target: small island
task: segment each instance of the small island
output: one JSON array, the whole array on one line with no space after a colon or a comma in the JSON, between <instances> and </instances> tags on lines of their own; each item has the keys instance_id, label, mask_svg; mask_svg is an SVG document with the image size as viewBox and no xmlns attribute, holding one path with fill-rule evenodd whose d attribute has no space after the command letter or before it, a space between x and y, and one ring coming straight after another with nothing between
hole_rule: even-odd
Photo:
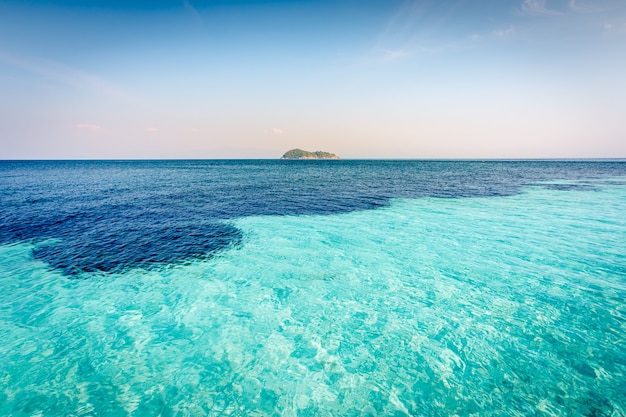
<instances>
[{"instance_id":1,"label":"small island","mask_svg":"<svg viewBox=\"0 0 626 417\"><path fill-rule=\"evenodd\" d=\"M291 160L314 159L340 159L339 156L332 153L320 151L311 152L300 149L292 149L285 153L280 159Z\"/></svg>"}]
</instances>

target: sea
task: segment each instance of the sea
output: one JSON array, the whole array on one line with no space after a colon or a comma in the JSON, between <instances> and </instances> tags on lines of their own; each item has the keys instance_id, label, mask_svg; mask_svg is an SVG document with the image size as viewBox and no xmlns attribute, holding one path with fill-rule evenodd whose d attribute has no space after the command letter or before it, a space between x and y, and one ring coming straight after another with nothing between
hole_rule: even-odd
<instances>
[{"instance_id":1,"label":"sea","mask_svg":"<svg viewBox=\"0 0 626 417\"><path fill-rule=\"evenodd\" d=\"M626 416L626 160L495 161L224 160L112 161L0 161L0 416Z\"/></svg>"}]
</instances>

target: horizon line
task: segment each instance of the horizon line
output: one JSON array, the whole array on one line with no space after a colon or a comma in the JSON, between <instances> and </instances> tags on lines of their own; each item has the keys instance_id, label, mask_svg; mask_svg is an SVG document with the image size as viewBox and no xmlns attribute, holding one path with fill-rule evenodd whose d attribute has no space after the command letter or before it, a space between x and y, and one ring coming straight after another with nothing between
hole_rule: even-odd
<instances>
[{"instance_id":1,"label":"horizon line","mask_svg":"<svg viewBox=\"0 0 626 417\"><path fill-rule=\"evenodd\" d=\"M430 161L439 162L443 161L454 162L452 161L479 162L534 161L575 161L588 162L599 161L626 162L626 156L624 157L548 157L526 158L352 158L326 159L322 158L316 159L295 159L269 158L67 158L28 158L0 159L0 162L114 162L118 161L122 162L179 161L300 161L304 162L317 161L415 161Z\"/></svg>"}]
</instances>

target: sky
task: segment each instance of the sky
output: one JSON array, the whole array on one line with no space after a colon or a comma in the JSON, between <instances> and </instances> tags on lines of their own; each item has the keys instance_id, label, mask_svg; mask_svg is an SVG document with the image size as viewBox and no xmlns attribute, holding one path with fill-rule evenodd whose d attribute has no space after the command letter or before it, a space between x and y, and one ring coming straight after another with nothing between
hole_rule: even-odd
<instances>
[{"instance_id":1,"label":"sky","mask_svg":"<svg viewBox=\"0 0 626 417\"><path fill-rule=\"evenodd\" d=\"M273 1L237 0L128 1L85 0L0 0L0 159L66 159L277 158L291 148L329 151L346 158L456 159L519 158L626 158L626 0L417 0L411 1L327 0Z\"/></svg>"}]
</instances>

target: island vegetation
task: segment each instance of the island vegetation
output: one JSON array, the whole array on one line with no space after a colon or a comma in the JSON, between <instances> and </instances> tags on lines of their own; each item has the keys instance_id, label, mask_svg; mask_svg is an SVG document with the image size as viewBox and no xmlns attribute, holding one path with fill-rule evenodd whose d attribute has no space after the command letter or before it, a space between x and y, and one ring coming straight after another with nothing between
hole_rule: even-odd
<instances>
[{"instance_id":1,"label":"island vegetation","mask_svg":"<svg viewBox=\"0 0 626 417\"><path fill-rule=\"evenodd\" d=\"M293 149L286 152L281 158L282 159L296 160L307 159L340 159L339 156L332 153L320 151L311 152L300 149Z\"/></svg>"}]
</instances>

